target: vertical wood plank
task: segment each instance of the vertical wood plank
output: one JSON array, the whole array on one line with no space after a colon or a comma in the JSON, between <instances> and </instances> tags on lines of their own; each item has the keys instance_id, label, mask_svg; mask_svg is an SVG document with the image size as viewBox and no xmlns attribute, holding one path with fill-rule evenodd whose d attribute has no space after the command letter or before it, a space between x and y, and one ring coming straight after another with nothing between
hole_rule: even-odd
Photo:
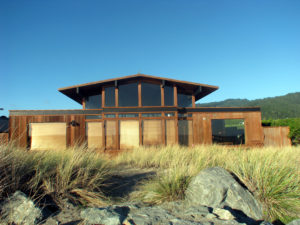
<instances>
[{"instance_id":1,"label":"vertical wood plank","mask_svg":"<svg viewBox=\"0 0 300 225\"><path fill-rule=\"evenodd\" d=\"M164 88L162 84L161 86L161 106L165 106L164 97Z\"/></svg>"},{"instance_id":2,"label":"vertical wood plank","mask_svg":"<svg viewBox=\"0 0 300 225\"><path fill-rule=\"evenodd\" d=\"M141 107L142 105L142 99L141 94L142 90L141 85L141 81L138 81L138 106Z\"/></svg>"},{"instance_id":3,"label":"vertical wood plank","mask_svg":"<svg viewBox=\"0 0 300 225\"><path fill-rule=\"evenodd\" d=\"M82 100L82 104L84 111L86 108L86 101L85 96Z\"/></svg>"},{"instance_id":4,"label":"vertical wood plank","mask_svg":"<svg viewBox=\"0 0 300 225\"><path fill-rule=\"evenodd\" d=\"M102 108L105 107L105 90L103 86L101 90L102 104Z\"/></svg>"},{"instance_id":5,"label":"vertical wood plank","mask_svg":"<svg viewBox=\"0 0 300 225\"><path fill-rule=\"evenodd\" d=\"M118 87L115 87L115 107L118 107L119 105L118 96L119 90L118 92Z\"/></svg>"},{"instance_id":6,"label":"vertical wood plank","mask_svg":"<svg viewBox=\"0 0 300 225\"><path fill-rule=\"evenodd\" d=\"M195 108L195 95L193 93L192 98L192 107Z\"/></svg>"},{"instance_id":7,"label":"vertical wood plank","mask_svg":"<svg viewBox=\"0 0 300 225\"><path fill-rule=\"evenodd\" d=\"M173 85L174 93L174 106L178 106L178 102L177 93L177 86L175 85Z\"/></svg>"}]
</instances>

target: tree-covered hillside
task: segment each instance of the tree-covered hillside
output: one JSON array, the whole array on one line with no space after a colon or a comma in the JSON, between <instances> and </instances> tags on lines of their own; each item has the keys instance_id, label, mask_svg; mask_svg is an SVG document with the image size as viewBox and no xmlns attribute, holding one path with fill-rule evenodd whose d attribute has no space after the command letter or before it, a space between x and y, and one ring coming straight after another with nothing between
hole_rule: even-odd
<instances>
[{"instance_id":1,"label":"tree-covered hillside","mask_svg":"<svg viewBox=\"0 0 300 225\"><path fill-rule=\"evenodd\" d=\"M261 107L262 117L264 119L278 119L293 118L300 117L300 92L295 92L297 93L292 93L282 96L266 98L253 100L241 99L229 99L222 101L218 102L214 102L202 104L197 104L197 106L204 107L246 107L259 106Z\"/></svg>"}]
</instances>

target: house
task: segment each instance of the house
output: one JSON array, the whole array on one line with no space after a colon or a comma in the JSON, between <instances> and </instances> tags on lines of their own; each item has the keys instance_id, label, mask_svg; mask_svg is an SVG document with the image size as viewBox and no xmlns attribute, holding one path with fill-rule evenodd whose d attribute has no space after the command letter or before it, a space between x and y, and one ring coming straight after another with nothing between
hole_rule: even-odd
<instances>
[{"instance_id":1,"label":"house","mask_svg":"<svg viewBox=\"0 0 300 225\"><path fill-rule=\"evenodd\" d=\"M261 126L261 113L259 107L196 107L195 102L218 89L216 86L140 74L128 76L61 88L60 92L82 105L82 109L74 110L10 110L10 139L14 140L22 147L27 147L31 149L41 149L64 148L78 144L86 143L88 147L106 150L115 150L130 149L142 145L170 145L177 144L191 146L199 144L208 144L245 145L250 146L263 145L264 139L263 130Z\"/></svg>"}]
</instances>

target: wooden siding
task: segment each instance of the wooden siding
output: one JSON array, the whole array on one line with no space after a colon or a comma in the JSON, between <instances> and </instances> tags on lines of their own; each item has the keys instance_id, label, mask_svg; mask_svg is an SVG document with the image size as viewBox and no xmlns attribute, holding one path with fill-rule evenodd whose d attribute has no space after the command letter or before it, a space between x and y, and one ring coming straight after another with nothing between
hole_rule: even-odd
<instances>
[{"instance_id":1,"label":"wooden siding","mask_svg":"<svg viewBox=\"0 0 300 225\"><path fill-rule=\"evenodd\" d=\"M104 143L106 150L111 149L120 149L120 134L119 127L120 121L131 120L133 119L139 121L139 144L153 145L178 144L179 142L178 121L178 111L174 112L175 116L171 117L164 116L164 111L159 111L163 115L160 117L141 117L142 113L140 112L135 113L140 115L135 118L118 118L118 112L114 113L116 118L105 118L102 112L102 119L86 119L84 115L32 115L10 116L10 131L9 135L11 139L17 142L20 147L30 147L30 138L28 138L28 127L30 123L57 122L64 122L67 126L67 146L71 146L84 144L87 140L86 133L86 122L103 122L102 137L102 143ZM257 111L221 112L220 111L212 112L204 112L191 112L192 117L184 118L190 125L189 132L190 135L188 143L189 145L204 144L212 144L212 136L211 119L243 119L245 128L245 145L252 146L263 145L264 141L264 137L263 130L261 126L261 113ZM142 121L146 121L147 129L152 124L151 120L155 122L159 121L159 128L153 133L151 129L144 134L144 129ZM121 147L125 148L124 144L122 139ZM151 113L158 113L158 111L148 112ZM75 120L75 125L70 123ZM150 137L152 132L155 137ZM173 132L171 127L175 127ZM154 134L158 132L159 136ZM183 118L179 118L181 121ZM170 121L166 123L169 119Z\"/></svg>"},{"instance_id":2,"label":"wooden siding","mask_svg":"<svg viewBox=\"0 0 300 225\"><path fill-rule=\"evenodd\" d=\"M11 128L9 133L10 139L15 141L19 147L27 147L30 145L28 137L28 127L30 123L56 122L65 122L67 126L67 146L73 146L76 144L81 145L85 140L85 115L61 115L57 116L43 115L35 115L33 116L10 116L10 128ZM72 120L76 121L75 127L70 124Z\"/></svg>"},{"instance_id":3,"label":"wooden siding","mask_svg":"<svg viewBox=\"0 0 300 225\"><path fill-rule=\"evenodd\" d=\"M264 145L267 146L283 147L284 146L291 146L291 141L289 137L288 136L290 131L289 127L263 127L264 137Z\"/></svg>"},{"instance_id":4,"label":"wooden siding","mask_svg":"<svg viewBox=\"0 0 300 225\"><path fill-rule=\"evenodd\" d=\"M244 119L245 125L245 144L249 146L262 146L264 142L263 135L263 131L261 125L261 112L215 112L211 113L211 112L204 113L193 113L193 126L194 144L212 144L212 138L211 119Z\"/></svg>"},{"instance_id":5,"label":"wooden siding","mask_svg":"<svg viewBox=\"0 0 300 225\"><path fill-rule=\"evenodd\" d=\"M3 144L3 145L8 143L9 139L9 137L8 133L0 133L0 145Z\"/></svg>"}]
</instances>

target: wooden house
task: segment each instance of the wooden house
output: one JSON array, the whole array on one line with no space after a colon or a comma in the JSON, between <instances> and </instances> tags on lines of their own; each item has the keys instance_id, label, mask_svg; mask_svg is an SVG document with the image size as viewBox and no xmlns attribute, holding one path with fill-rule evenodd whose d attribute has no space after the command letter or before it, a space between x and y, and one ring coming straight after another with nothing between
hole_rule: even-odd
<instances>
[{"instance_id":1,"label":"wooden house","mask_svg":"<svg viewBox=\"0 0 300 225\"><path fill-rule=\"evenodd\" d=\"M43 149L64 148L78 144L87 144L88 147L106 150L115 150L130 149L142 145L170 145L177 144L191 146L201 144L211 144L216 143L230 145L262 145L264 141L263 130L261 126L261 113L259 107L234 108L230 107L196 107L195 102L218 89L217 86L208 85L140 74L72 86L58 89L60 92L82 105L82 109L74 110L10 110L10 139L14 140L22 147L33 149Z\"/></svg>"}]
</instances>

